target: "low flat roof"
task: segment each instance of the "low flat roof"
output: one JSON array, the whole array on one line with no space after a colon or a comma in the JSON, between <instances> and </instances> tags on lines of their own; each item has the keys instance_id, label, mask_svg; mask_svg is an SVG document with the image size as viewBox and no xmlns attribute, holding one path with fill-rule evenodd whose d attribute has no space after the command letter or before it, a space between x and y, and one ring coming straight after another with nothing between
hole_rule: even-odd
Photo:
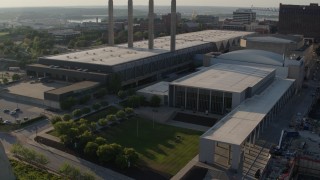
<instances>
[{"instance_id":1,"label":"low flat roof","mask_svg":"<svg viewBox=\"0 0 320 180\"><path fill-rule=\"evenodd\" d=\"M205 133L200 137L202 138L209 139L218 142L237 145L241 145L246 139L249 135L258 125L264 118L277 102L294 82L296 80L288 79L276 79L264 92L251 98L246 100L235 109L231 112Z\"/></svg>"},{"instance_id":2,"label":"low flat roof","mask_svg":"<svg viewBox=\"0 0 320 180\"><path fill-rule=\"evenodd\" d=\"M170 52L170 36L162 37L154 39L154 49L152 50L148 49L148 41L139 41L134 43L134 48L128 48L127 44L123 44L114 46L106 46L98 48L81 51L53 56L43 57L43 59L49 59L75 62L96 64L113 66L119 64L153 56L161 54ZM179 50L199 45L203 45L208 43L223 42L232 39L252 34L254 34L253 32L235 31L208 30L206 31L196 32L177 35L176 40L176 49Z\"/></svg>"},{"instance_id":3,"label":"low flat roof","mask_svg":"<svg viewBox=\"0 0 320 180\"><path fill-rule=\"evenodd\" d=\"M231 64L215 64L215 65L205 68L197 72L176 80L171 83L173 85L178 85L182 86L200 88L216 90L230 92L242 92L249 87L252 87L258 83L275 70L276 69L259 67L237 65Z\"/></svg>"},{"instance_id":4,"label":"low flat roof","mask_svg":"<svg viewBox=\"0 0 320 180\"><path fill-rule=\"evenodd\" d=\"M145 93L159 95L168 95L169 87L169 83L171 82L166 82L162 81L162 82L157 83L142 89L138 90L139 93Z\"/></svg>"},{"instance_id":5,"label":"low flat roof","mask_svg":"<svg viewBox=\"0 0 320 180\"><path fill-rule=\"evenodd\" d=\"M81 82L75 83L71 85L59 88L52 90L44 92L47 93L58 95L64 94L70 92L76 91L83 90L95 87L101 84L98 82L87 81L83 81Z\"/></svg>"}]
</instances>

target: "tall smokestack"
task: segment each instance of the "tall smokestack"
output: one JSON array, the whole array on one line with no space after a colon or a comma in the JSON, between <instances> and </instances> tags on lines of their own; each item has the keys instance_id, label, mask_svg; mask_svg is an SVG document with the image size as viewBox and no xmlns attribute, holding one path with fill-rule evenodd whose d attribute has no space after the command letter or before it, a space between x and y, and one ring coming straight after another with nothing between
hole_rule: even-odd
<instances>
[{"instance_id":1,"label":"tall smokestack","mask_svg":"<svg viewBox=\"0 0 320 180\"><path fill-rule=\"evenodd\" d=\"M109 12L108 19L109 17L108 30L108 41L110 46L113 46L114 44L114 24L113 9L113 0L109 0L108 6Z\"/></svg>"},{"instance_id":2,"label":"tall smokestack","mask_svg":"<svg viewBox=\"0 0 320 180\"><path fill-rule=\"evenodd\" d=\"M174 52L176 49L176 29L177 21L176 4L176 0L172 0L171 5L171 41L170 48L171 52Z\"/></svg>"},{"instance_id":3,"label":"tall smokestack","mask_svg":"<svg viewBox=\"0 0 320 180\"><path fill-rule=\"evenodd\" d=\"M153 49L154 47L154 2L153 0L149 0L149 13L148 17L149 21L148 34L149 45L148 43L149 49Z\"/></svg>"},{"instance_id":4,"label":"tall smokestack","mask_svg":"<svg viewBox=\"0 0 320 180\"><path fill-rule=\"evenodd\" d=\"M128 46L129 48L133 48L133 0L128 0Z\"/></svg>"}]
</instances>

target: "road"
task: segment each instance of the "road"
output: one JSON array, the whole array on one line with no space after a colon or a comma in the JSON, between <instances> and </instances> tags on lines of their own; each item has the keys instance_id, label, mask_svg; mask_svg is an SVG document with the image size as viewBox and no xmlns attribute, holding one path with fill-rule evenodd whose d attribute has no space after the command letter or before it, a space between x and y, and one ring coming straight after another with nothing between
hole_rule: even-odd
<instances>
[{"instance_id":1,"label":"road","mask_svg":"<svg viewBox=\"0 0 320 180\"><path fill-rule=\"evenodd\" d=\"M96 175L96 179L106 179L115 180L130 179L130 178L118 173L108 169L74 156L68 154L50 147L45 146L38 143L33 140L36 134L36 132L40 133L41 132L52 126L48 120L44 120L25 128L9 133L0 133L0 139L3 144L7 154L10 154L10 149L12 145L18 142L24 146L28 148L32 149L48 157L50 162L47 166L51 170L58 171L62 164L67 163L74 166L78 168L83 172L90 172Z\"/></svg>"}]
</instances>

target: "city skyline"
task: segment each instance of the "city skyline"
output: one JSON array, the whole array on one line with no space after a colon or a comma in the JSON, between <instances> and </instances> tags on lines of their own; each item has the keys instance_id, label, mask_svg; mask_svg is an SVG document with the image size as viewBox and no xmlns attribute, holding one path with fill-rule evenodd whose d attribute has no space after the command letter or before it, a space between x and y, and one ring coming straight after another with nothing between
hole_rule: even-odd
<instances>
[{"instance_id":1,"label":"city skyline","mask_svg":"<svg viewBox=\"0 0 320 180\"><path fill-rule=\"evenodd\" d=\"M257 7L278 7L280 3L287 4L292 4L307 5L311 3L319 3L320 5L320 0L309 1L299 0L286 0L280 1L274 0L264 1L242 0L244 1L232 0L227 1L221 0L202 0L198 1L190 0L177 0L177 5L184 6L215 6L244 7L248 7L252 6ZM26 0L22 2L19 0L15 0L7 1L0 3L0 8L3 7L42 7L73 6L100 6L107 5L107 1L101 0L93 0L89 2L84 0L72 0L68 1L58 0L54 1L44 0L39 2L38 0ZM171 0L155 0L155 6L166 5L170 5ZM135 0L134 3L136 5L147 5L149 0ZM115 0L114 3L115 6L120 5L126 5L128 0Z\"/></svg>"}]
</instances>

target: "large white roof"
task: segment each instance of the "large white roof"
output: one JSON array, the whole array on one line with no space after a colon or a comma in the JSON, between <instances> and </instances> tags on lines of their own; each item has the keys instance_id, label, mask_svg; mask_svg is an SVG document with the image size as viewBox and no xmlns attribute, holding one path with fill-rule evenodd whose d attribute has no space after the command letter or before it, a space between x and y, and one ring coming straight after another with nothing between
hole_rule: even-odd
<instances>
[{"instance_id":1,"label":"large white roof","mask_svg":"<svg viewBox=\"0 0 320 180\"><path fill-rule=\"evenodd\" d=\"M174 81L170 84L176 85L199 88L215 90L223 91L228 92L242 92L248 88L248 87L252 87L258 83L275 70L276 69L259 67L246 66L231 64L215 64L215 65L203 69L197 72Z\"/></svg>"},{"instance_id":2,"label":"large white roof","mask_svg":"<svg viewBox=\"0 0 320 180\"><path fill-rule=\"evenodd\" d=\"M152 50L148 49L148 42L147 40L134 43L134 48L131 49L127 47L127 44L123 44L110 47L108 46L87 50L64 54L54 56L44 57L44 59L50 59L66 61L85 63L97 64L113 66L114 65L132 61L157 55L170 52L170 37L168 36L166 37L156 38L154 42L154 49ZM176 40L176 49L179 50L209 43L225 44L229 41L233 41L234 39L253 34L252 32L230 31L208 30L204 31L182 34L177 35Z\"/></svg>"},{"instance_id":3,"label":"large white roof","mask_svg":"<svg viewBox=\"0 0 320 180\"><path fill-rule=\"evenodd\" d=\"M267 51L261 50L255 50L250 49L246 50L242 50L234 51L224 54L221 55L215 58L220 59L222 59L245 62L252 63L269 65L282 66L283 66L284 62L283 56L282 55Z\"/></svg>"},{"instance_id":4,"label":"large white roof","mask_svg":"<svg viewBox=\"0 0 320 180\"><path fill-rule=\"evenodd\" d=\"M251 37L245 38L249 41L261 42L276 43L285 43L283 44L295 43L294 41L286 39L275 37L269 36L265 36L263 37Z\"/></svg>"},{"instance_id":5,"label":"large white roof","mask_svg":"<svg viewBox=\"0 0 320 180\"><path fill-rule=\"evenodd\" d=\"M277 102L294 82L296 80L286 79L276 79L266 90L259 95L257 95L245 101L236 108L200 137L202 138L209 139L214 141L219 142L230 144L241 145L246 139L250 134L258 125L264 118Z\"/></svg>"}]
</instances>

